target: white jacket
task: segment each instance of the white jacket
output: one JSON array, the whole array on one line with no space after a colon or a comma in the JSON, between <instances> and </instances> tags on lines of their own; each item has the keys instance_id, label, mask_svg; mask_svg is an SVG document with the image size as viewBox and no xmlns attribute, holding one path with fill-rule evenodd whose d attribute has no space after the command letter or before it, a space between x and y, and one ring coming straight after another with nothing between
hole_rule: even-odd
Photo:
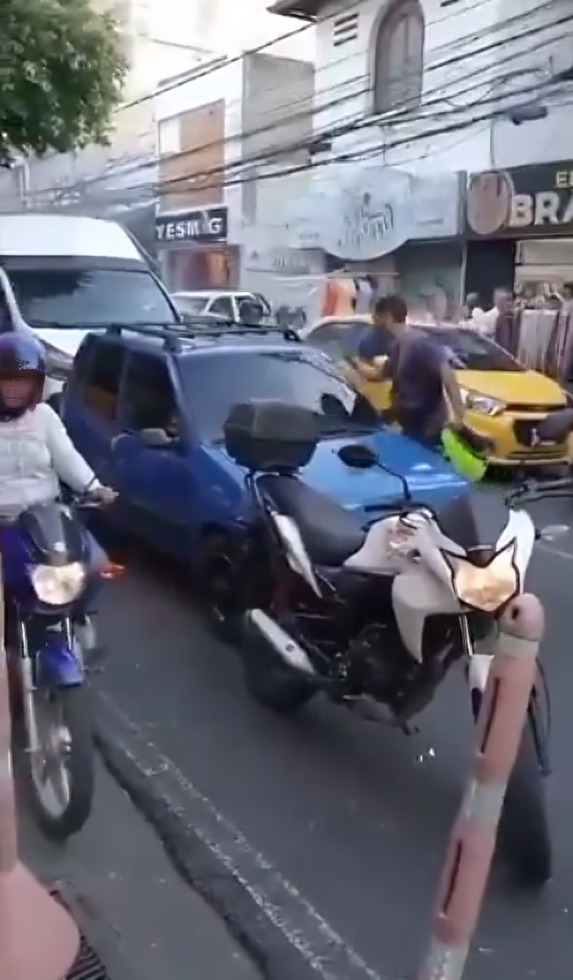
<instances>
[{"instance_id":1,"label":"white jacket","mask_svg":"<svg viewBox=\"0 0 573 980\"><path fill-rule=\"evenodd\" d=\"M74 447L60 418L49 405L43 402L17 420L0 422L0 516L14 516L32 506L56 500L60 493L60 479L78 493L100 486L92 470Z\"/></svg>"},{"instance_id":2,"label":"white jacket","mask_svg":"<svg viewBox=\"0 0 573 980\"><path fill-rule=\"evenodd\" d=\"M471 317L464 324L479 333L492 338L495 338L496 327L500 312L495 306L487 312L477 306L472 312Z\"/></svg>"}]
</instances>

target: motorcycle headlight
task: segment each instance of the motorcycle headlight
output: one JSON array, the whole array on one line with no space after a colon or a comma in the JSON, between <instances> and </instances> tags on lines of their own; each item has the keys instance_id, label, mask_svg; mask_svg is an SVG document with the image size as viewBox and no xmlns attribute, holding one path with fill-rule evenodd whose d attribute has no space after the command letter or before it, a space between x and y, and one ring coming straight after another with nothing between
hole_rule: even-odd
<instances>
[{"instance_id":1,"label":"motorcycle headlight","mask_svg":"<svg viewBox=\"0 0 573 980\"><path fill-rule=\"evenodd\" d=\"M31 570L31 582L38 598L41 602L55 606L66 605L75 600L83 590L86 578L85 566L80 562L74 562L61 566L55 566L39 565Z\"/></svg>"},{"instance_id":2,"label":"motorcycle headlight","mask_svg":"<svg viewBox=\"0 0 573 980\"><path fill-rule=\"evenodd\" d=\"M496 611L519 592L519 575L514 562L516 542L512 542L505 549L497 554L486 567L477 567L467 560L447 553L443 553L452 572L452 583L455 594L461 602L477 610L492 613Z\"/></svg>"},{"instance_id":3,"label":"motorcycle headlight","mask_svg":"<svg viewBox=\"0 0 573 980\"><path fill-rule=\"evenodd\" d=\"M466 389L461 389L462 398L467 409L473 411L486 415L493 416L503 411L505 407L504 403L492 397L473 391Z\"/></svg>"}]
</instances>

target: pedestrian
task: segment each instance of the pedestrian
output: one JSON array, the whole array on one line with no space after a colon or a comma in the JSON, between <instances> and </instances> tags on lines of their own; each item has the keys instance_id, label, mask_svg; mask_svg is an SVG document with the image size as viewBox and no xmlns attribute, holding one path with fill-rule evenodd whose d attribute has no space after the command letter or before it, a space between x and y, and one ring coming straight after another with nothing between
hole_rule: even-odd
<instances>
[{"instance_id":1,"label":"pedestrian","mask_svg":"<svg viewBox=\"0 0 573 980\"><path fill-rule=\"evenodd\" d=\"M489 337L495 338L499 318L513 310L513 291L504 286L502 286L494 290L493 297L493 305L490 310L482 311L478 317L480 333L482 333Z\"/></svg>"},{"instance_id":2,"label":"pedestrian","mask_svg":"<svg viewBox=\"0 0 573 980\"><path fill-rule=\"evenodd\" d=\"M546 309L550 311L556 312L560 312L563 306L564 301L561 295L557 291L553 291L547 296L546 301Z\"/></svg>"},{"instance_id":3,"label":"pedestrian","mask_svg":"<svg viewBox=\"0 0 573 980\"><path fill-rule=\"evenodd\" d=\"M513 297L509 291L506 291L498 297L496 306L497 314L493 336L494 341L509 353L515 356L519 345L520 321L520 314L514 310Z\"/></svg>"},{"instance_id":4,"label":"pedestrian","mask_svg":"<svg viewBox=\"0 0 573 980\"><path fill-rule=\"evenodd\" d=\"M481 324L484 316L484 312L478 292L470 292L467 295L461 311L461 322L466 326L481 332Z\"/></svg>"},{"instance_id":5,"label":"pedestrian","mask_svg":"<svg viewBox=\"0 0 573 980\"><path fill-rule=\"evenodd\" d=\"M448 402L453 415L452 424L457 429L463 428L464 405L459 387L443 347L426 334L407 325L407 305L400 296L392 295L378 299L375 305L372 324L360 341L357 358L352 360L353 367L363 381L391 380L391 404L390 417L398 423L405 434L432 448L438 448L441 433L448 420ZM393 339L388 351L388 333Z\"/></svg>"},{"instance_id":6,"label":"pedestrian","mask_svg":"<svg viewBox=\"0 0 573 980\"><path fill-rule=\"evenodd\" d=\"M242 300L239 305L239 318L242 325L249 327L257 327L262 326L264 318L264 310L261 302L254 298L246 298Z\"/></svg>"}]
</instances>

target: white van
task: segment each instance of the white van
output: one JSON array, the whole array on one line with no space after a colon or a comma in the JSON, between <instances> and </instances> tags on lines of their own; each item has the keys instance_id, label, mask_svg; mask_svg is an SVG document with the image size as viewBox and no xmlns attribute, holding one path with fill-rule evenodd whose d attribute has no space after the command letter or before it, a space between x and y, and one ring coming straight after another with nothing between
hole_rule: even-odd
<instances>
[{"instance_id":1,"label":"white van","mask_svg":"<svg viewBox=\"0 0 573 980\"><path fill-rule=\"evenodd\" d=\"M160 282L152 272L134 241L121 226L112 221L67 215L25 213L0 215L0 284L14 329L26 332L30 329L46 347L48 375L43 397L51 400L60 391L71 368L74 357L86 333L115 324L159 325L176 323L180 320L175 306Z\"/></svg>"}]
</instances>

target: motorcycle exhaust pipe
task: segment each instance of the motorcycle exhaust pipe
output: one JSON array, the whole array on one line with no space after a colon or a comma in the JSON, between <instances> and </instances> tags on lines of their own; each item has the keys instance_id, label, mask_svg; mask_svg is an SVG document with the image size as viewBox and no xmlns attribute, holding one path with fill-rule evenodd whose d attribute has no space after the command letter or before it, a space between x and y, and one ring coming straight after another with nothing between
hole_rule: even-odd
<instances>
[{"instance_id":1,"label":"motorcycle exhaust pipe","mask_svg":"<svg viewBox=\"0 0 573 980\"><path fill-rule=\"evenodd\" d=\"M251 609L246 612L246 620L248 624L254 627L281 659L292 669L316 679L316 673L304 649L273 619L260 609Z\"/></svg>"}]
</instances>

